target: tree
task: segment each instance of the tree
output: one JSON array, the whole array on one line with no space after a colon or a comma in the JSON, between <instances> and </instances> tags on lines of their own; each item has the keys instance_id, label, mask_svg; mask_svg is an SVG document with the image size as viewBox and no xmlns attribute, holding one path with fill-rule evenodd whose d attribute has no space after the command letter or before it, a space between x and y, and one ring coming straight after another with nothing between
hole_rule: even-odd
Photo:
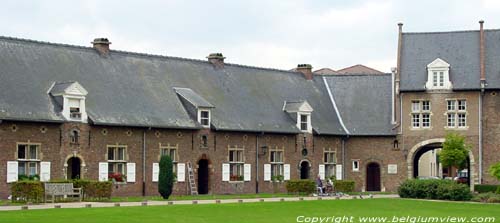
<instances>
[{"instance_id":1,"label":"tree","mask_svg":"<svg viewBox=\"0 0 500 223\"><path fill-rule=\"evenodd\" d=\"M500 179L500 162L499 162L495 164L490 167L489 170L490 175L498 179L499 181Z\"/></svg>"},{"instance_id":2,"label":"tree","mask_svg":"<svg viewBox=\"0 0 500 223\"><path fill-rule=\"evenodd\" d=\"M165 155L161 157L159 165L160 170L159 171L159 175L158 190L160 194L164 199L168 199L172 192L174 180L173 165L173 163L171 157Z\"/></svg>"},{"instance_id":3,"label":"tree","mask_svg":"<svg viewBox=\"0 0 500 223\"><path fill-rule=\"evenodd\" d=\"M467 158L469 153L470 147L469 145L465 144L465 137L455 133L449 133L447 135L441 151L439 154L439 159L443 166L444 167L455 167L459 170L465 169L467 166Z\"/></svg>"}]
</instances>

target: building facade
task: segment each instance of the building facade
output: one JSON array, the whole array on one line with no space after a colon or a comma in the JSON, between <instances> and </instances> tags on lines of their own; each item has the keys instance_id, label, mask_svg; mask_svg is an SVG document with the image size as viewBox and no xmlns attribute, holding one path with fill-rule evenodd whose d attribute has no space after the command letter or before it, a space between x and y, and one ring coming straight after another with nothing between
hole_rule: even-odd
<instances>
[{"instance_id":1,"label":"building facade","mask_svg":"<svg viewBox=\"0 0 500 223\"><path fill-rule=\"evenodd\" d=\"M500 108L497 90L500 85L500 68L496 62L500 57L500 30L483 30L482 23L479 31L436 33L404 33L400 24L397 68L389 75L358 65L337 71L322 69L316 73L309 64L300 64L291 71L261 68L226 63L223 54L210 54L205 61L110 50L110 42L104 38L95 39L92 47L73 46L6 37L0 37L0 177L0 198L10 195L10 183L35 175L42 181L80 178L114 182L113 194L117 196L157 195L158 165L161 155L173 157L176 178L174 194L191 194L191 178L199 194L269 193L285 191L284 182L293 179L335 178L355 181L357 191L396 191L400 183L409 178L418 177L418 163L423 154L440 148L447 131L463 134L472 147L468 170L471 177L470 185L481 183L499 183L487 174L487 167L500 160L497 144L500 121L495 117Z\"/></svg>"}]
</instances>

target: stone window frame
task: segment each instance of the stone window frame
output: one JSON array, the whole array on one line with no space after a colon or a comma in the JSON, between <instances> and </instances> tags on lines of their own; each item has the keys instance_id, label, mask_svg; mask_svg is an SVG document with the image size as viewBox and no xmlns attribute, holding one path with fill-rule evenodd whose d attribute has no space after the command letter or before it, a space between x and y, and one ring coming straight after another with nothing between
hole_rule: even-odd
<instances>
[{"instance_id":1,"label":"stone window frame","mask_svg":"<svg viewBox=\"0 0 500 223\"><path fill-rule=\"evenodd\" d=\"M210 128L211 122L211 113L210 109L198 109L198 121L202 126L206 128ZM202 114L207 114L207 117L203 117Z\"/></svg>"},{"instance_id":2,"label":"stone window frame","mask_svg":"<svg viewBox=\"0 0 500 223\"><path fill-rule=\"evenodd\" d=\"M41 174L40 173L41 151L41 143L34 143L27 141L29 142L17 142L16 145L16 151L15 153L16 159L18 163L18 175L22 174L27 176L32 176ZM30 150L31 146L36 146L36 156L34 159L30 157L26 157L30 154L29 148ZM24 145L25 147L25 158L19 158L19 146L23 146ZM30 174L30 167L33 163L35 168L35 172L34 174ZM21 170L21 165L24 165L24 169L23 173L21 173L20 168Z\"/></svg>"},{"instance_id":3,"label":"stone window frame","mask_svg":"<svg viewBox=\"0 0 500 223\"><path fill-rule=\"evenodd\" d=\"M447 98L446 101L446 111L445 115L446 119L445 129L464 130L468 129L468 125L467 118L468 114L467 107L467 100L463 98ZM451 105L450 102L454 102ZM462 101L465 104L461 104Z\"/></svg>"},{"instance_id":4,"label":"stone window frame","mask_svg":"<svg viewBox=\"0 0 500 223\"><path fill-rule=\"evenodd\" d=\"M353 168L351 168L353 172L360 172L360 168L361 162L360 164L360 159L352 159L352 165L351 167ZM357 163L357 167L356 168L355 163Z\"/></svg>"},{"instance_id":5,"label":"stone window frame","mask_svg":"<svg viewBox=\"0 0 500 223\"><path fill-rule=\"evenodd\" d=\"M273 146L275 147L270 147L269 152L269 162L271 165L271 178L279 176L283 176L284 178L284 164L285 150L283 145L281 148L278 146ZM277 154L276 153L280 155L281 159L281 160L276 161L276 158L273 159L273 154Z\"/></svg>"},{"instance_id":6,"label":"stone window frame","mask_svg":"<svg viewBox=\"0 0 500 223\"><path fill-rule=\"evenodd\" d=\"M338 152L330 147L326 147L328 148L323 148L323 162L325 166L325 178L326 178L337 175L336 174L335 169L337 161L337 156L336 158L337 153ZM329 162L329 158L328 155L330 155L333 154L333 162Z\"/></svg>"},{"instance_id":7,"label":"stone window frame","mask_svg":"<svg viewBox=\"0 0 500 223\"><path fill-rule=\"evenodd\" d=\"M240 182L244 181L244 175L245 153L245 147L243 146L235 146L237 145L232 146L228 145L228 153L227 159L229 163L230 172L230 176L229 181L232 182ZM236 160L231 158L233 158L236 157ZM233 153L233 156L231 156L231 153ZM236 153L236 156L234 156L234 153Z\"/></svg>"},{"instance_id":8,"label":"stone window frame","mask_svg":"<svg viewBox=\"0 0 500 223\"><path fill-rule=\"evenodd\" d=\"M158 160L160 160L162 155L169 155L172 159L173 167L173 170L174 176L177 176L177 166L179 159L179 144L173 144L167 143L166 145L161 143L159 143L159 155ZM171 153L172 151L174 151L174 156L173 159L171 155ZM163 151L167 151L166 153Z\"/></svg>"},{"instance_id":9,"label":"stone window frame","mask_svg":"<svg viewBox=\"0 0 500 223\"><path fill-rule=\"evenodd\" d=\"M412 130L423 129L428 129L432 128L432 104L430 100L426 99L414 99L416 100L411 100L410 123L410 127ZM418 107L414 106L418 104Z\"/></svg>"},{"instance_id":10,"label":"stone window frame","mask_svg":"<svg viewBox=\"0 0 500 223\"><path fill-rule=\"evenodd\" d=\"M124 182L122 183L126 182L127 170L127 164L129 156L128 155L128 145L115 144L113 145L107 145L106 148L106 158L108 165L108 174L113 174L120 173L123 177L122 176L123 181L116 181L119 183ZM119 151L120 149L124 149L123 154L123 159L118 159L114 157L119 156ZM112 159L110 159L110 149L113 149L113 155Z\"/></svg>"}]
</instances>

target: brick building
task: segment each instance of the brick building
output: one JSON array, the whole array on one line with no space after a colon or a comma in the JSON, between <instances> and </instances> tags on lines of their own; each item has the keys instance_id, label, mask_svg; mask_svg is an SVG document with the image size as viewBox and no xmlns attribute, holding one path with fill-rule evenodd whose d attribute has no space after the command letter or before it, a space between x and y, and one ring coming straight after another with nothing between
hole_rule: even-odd
<instances>
[{"instance_id":1,"label":"brick building","mask_svg":"<svg viewBox=\"0 0 500 223\"><path fill-rule=\"evenodd\" d=\"M359 65L337 71L329 69L313 72L310 64L300 64L291 71L246 66L226 63L223 54L210 54L205 61L111 50L109 41L104 38L95 39L91 48L4 37L0 37L0 186L0 198L8 197L10 183L28 175L39 175L41 180L78 178L115 181L114 195L157 195L158 164L161 154L173 156L177 181L174 188L176 194L189 194L189 176L191 167L199 194L248 193L285 191L284 183L272 183L276 179L312 179L316 176L355 180L358 191L395 191L403 180L415 176L414 165L423 152L439 148L446 131L457 131L467 136L467 140L472 146L469 172L473 177L473 183L498 183L486 174L487 167L500 159L496 145L500 122L496 114L499 108L496 90L500 85L500 67L497 62L500 57L500 31L496 30L438 33L403 33L400 25L397 69L390 75Z\"/></svg>"}]
</instances>

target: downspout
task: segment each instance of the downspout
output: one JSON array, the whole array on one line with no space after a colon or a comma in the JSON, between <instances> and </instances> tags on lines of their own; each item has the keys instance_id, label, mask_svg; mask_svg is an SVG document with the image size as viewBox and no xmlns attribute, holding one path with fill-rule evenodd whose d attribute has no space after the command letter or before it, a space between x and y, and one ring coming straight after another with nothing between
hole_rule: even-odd
<instances>
[{"instance_id":1,"label":"downspout","mask_svg":"<svg viewBox=\"0 0 500 223\"><path fill-rule=\"evenodd\" d=\"M342 138L342 144L341 142L342 152L342 180L346 179L345 178L345 171L346 167L344 166L346 166L345 159L345 142L348 138L350 136L346 135L348 136Z\"/></svg>"},{"instance_id":2,"label":"downspout","mask_svg":"<svg viewBox=\"0 0 500 223\"><path fill-rule=\"evenodd\" d=\"M144 130L143 133L143 146L142 151L142 168L143 172L142 179L143 180L142 185L142 196L146 196L146 160L146 131L148 130ZM150 130L151 130L151 128L147 129Z\"/></svg>"},{"instance_id":3,"label":"downspout","mask_svg":"<svg viewBox=\"0 0 500 223\"><path fill-rule=\"evenodd\" d=\"M260 193L259 192L259 159L258 155L259 149L259 135L256 135L256 145L255 149L256 151L255 155L256 161L256 165L255 170L256 168L256 175L255 173L256 178L256 182L255 187L256 194Z\"/></svg>"},{"instance_id":4,"label":"downspout","mask_svg":"<svg viewBox=\"0 0 500 223\"><path fill-rule=\"evenodd\" d=\"M483 119L482 114L482 103L485 91L486 82L485 71L485 39L483 26L484 22L485 21L481 20L479 21L480 27L480 82L481 92L479 98L479 176L479 184L481 184L483 180L483 145L482 126ZM469 174L469 178L471 177Z\"/></svg>"},{"instance_id":5,"label":"downspout","mask_svg":"<svg viewBox=\"0 0 500 223\"><path fill-rule=\"evenodd\" d=\"M477 183L482 184L483 168L483 161L482 163L483 157L482 159L483 153L483 137L482 124L483 120L482 115L483 97L484 95L482 92L479 97L479 182ZM471 177L473 177L469 175L469 179Z\"/></svg>"}]
</instances>

